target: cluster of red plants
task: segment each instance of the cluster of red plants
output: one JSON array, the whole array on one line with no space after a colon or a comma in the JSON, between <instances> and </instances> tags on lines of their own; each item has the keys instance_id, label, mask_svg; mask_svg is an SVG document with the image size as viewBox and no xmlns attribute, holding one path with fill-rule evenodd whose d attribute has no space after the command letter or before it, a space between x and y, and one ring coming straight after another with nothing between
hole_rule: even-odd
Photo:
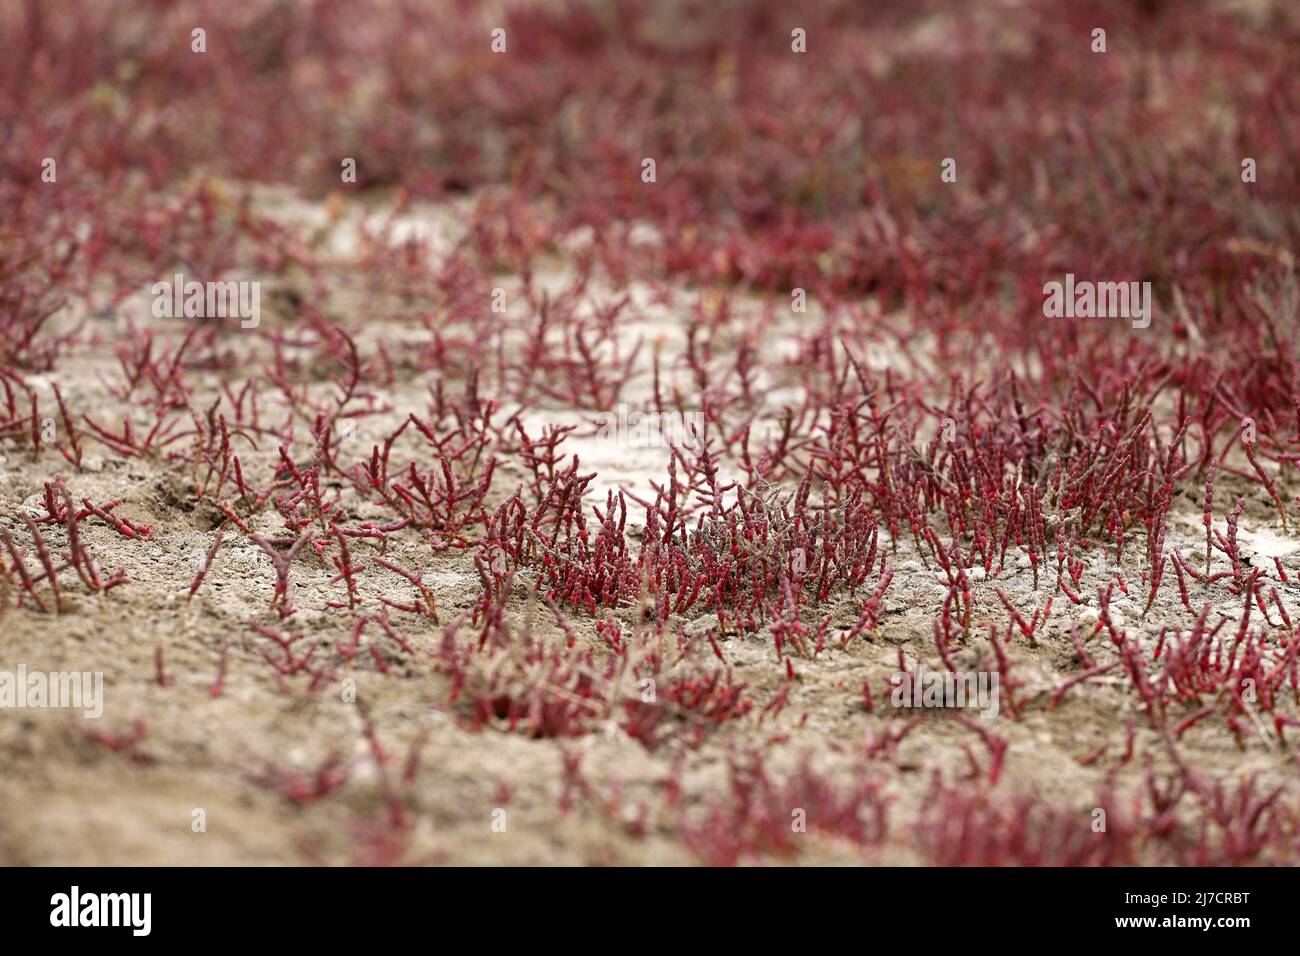
<instances>
[{"instance_id":1,"label":"cluster of red plants","mask_svg":"<svg viewBox=\"0 0 1300 956\"><path fill-rule=\"evenodd\" d=\"M1300 634L1285 556L1266 561L1243 545L1242 527L1291 530L1300 434L1294 254L1300 234L1300 73L1293 67L1300 20L1279 8L1265 30L1213 9L1180 17L1171 4L1106 2L1089 11L1037 0L993 16L976 5L826 2L796 16L777 3L520 5L491 22L466 2L457 24L419 5L345 2L28 3L0 10L0 33L22 54L0 64L5 152L0 169L0 451L42 487L41 509L13 510L0 525L0 613L62 614L71 590L111 602L127 575L100 567L86 529L129 548L153 536L122 501L84 498L75 489L105 458L166 469L178 507L207 538L186 598L199 598L224 549L245 541L266 556L271 599L249 617L249 648L284 693L324 691L352 668L429 665L447 679L446 706L467 726L567 739L612 722L649 750L698 747L722 727L779 715L807 667L872 639L921 592L935 604L922 634L945 668L996 671L1008 718L1073 706L1085 686L1119 677L1153 733L1172 745L1203 729L1228 732L1239 747L1285 747L1300 718ZM1000 802L1010 744L1004 734L958 714L971 773L959 784L937 780L915 834L925 858L942 863L1127 863L1155 844L1170 862L1246 862L1295 844L1295 815L1248 784L1230 792L1185 768L1168 784L1148 769L1148 806L1116 815L1107 841L1041 801ZM865 848L885 839L885 799L876 780L838 789L807 767L779 786L755 763L730 765L730 801L677 821L681 840L710 863L792 853L787 804L809 807L809 821ZM581 462L598 414L623 401L702 422L697 446L672 448L649 486L594 490L600 474ZM253 334L214 319L173 327L151 323L140 291L179 266L203 280L251 273L271 290L268 318ZM1064 271L1151 281L1159 315L1150 329L1041 315L1041 285ZM318 198L335 228L348 201L372 208L348 257L266 200L270 183ZM869 676L861 685L875 731L867 755L886 768L924 718L886 715ZM301 804L331 795L348 775L333 757L310 776L269 768L255 779ZM759 696L723 647L727 639L769 641L780 689ZM1019 661L1055 643L1071 672L1036 695ZM405 228L431 202L457 202L455 238L443 243ZM449 615L433 572L468 568L476 594ZM97 349L96 382L74 381L64 371ZM303 602L296 581L320 568L325 597ZM1113 52L1088 51L1095 20L1105 21ZM791 52L793 27L806 29L816 56ZM491 25L507 29L507 54L488 52ZM1259 181L1240 180L1241 158L1258 160ZM956 157L958 181L940 180L942 158ZM654 329L664 309L678 321L671 337ZM356 160L356 182L338 179L342 159ZM207 52L190 48L192 28L206 30ZM225 686L228 645L210 693ZM1204 822L1198 842L1179 814Z\"/></svg>"}]
</instances>

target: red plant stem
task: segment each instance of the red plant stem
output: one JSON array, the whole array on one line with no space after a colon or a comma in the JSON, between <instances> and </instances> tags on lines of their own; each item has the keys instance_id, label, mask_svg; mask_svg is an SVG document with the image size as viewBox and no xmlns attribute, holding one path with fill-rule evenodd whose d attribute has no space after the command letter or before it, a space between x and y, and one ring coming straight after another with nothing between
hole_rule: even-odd
<instances>
[{"instance_id":1,"label":"red plant stem","mask_svg":"<svg viewBox=\"0 0 1300 956\"><path fill-rule=\"evenodd\" d=\"M213 543L208 550L198 571L190 587L186 600L191 600L201 585L210 568L216 554L220 547L223 535L223 531L219 528L216 533Z\"/></svg>"},{"instance_id":2,"label":"red plant stem","mask_svg":"<svg viewBox=\"0 0 1300 956\"><path fill-rule=\"evenodd\" d=\"M227 671L229 646L224 644L220 657L216 676L209 690L209 697L213 699L219 698L222 695Z\"/></svg>"},{"instance_id":3,"label":"red plant stem","mask_svg":"<svg viewBox=\"0 0 1300 956\"><path fill-rule=\"evenodd\" d=\"M154 657L156 681L159 686L165 688L170 687L172 683L165 673L164 660L164 652L162 644L158 644L155 649Z\"/></svg>"},{"instance_id":4,"label":"red plant stem","mask_svg":"<svg viewBox=\"0 0 1300 956\"><path fill-rule=\"evenodd\" d=\"M1049 711L1053 710L1069 690L1076 685L1092 678L1108 672L1118 666L1120 662L1113 662L1103 665L1096 665L1081 673L1065 680L1054 692L1046 709Z\"/></svg>"},{"instance_id":5,"label":"red plant stem","mask_svg":"<svg viewBox=\"0 0 1300 956\"><path fill-rule=\"evenodd\" d=\"M56 572L51 558L38 528L29 516L24 515L23 519L32 536L38 559L45 571L45 579L48 580L53 593L56 613L62 613L63 609L61 594Z\"/></svg>"}]
</instances>

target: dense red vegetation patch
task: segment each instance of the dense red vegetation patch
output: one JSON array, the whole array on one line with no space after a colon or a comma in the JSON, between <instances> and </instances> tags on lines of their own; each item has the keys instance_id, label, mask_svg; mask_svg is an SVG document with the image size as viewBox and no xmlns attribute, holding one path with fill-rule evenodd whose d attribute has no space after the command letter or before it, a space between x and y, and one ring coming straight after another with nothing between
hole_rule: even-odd
<instances>
[{"instance_id":1,"label":"dense red vegetation patch","mask_svg":"<svg viewBox=\"0 0 1300 956\"><path fill-rule=\"evenodd\" d=\"M7 515L0 532L1 613L61 615L69 597L131 588L127 574L101 566L82 529L101 524L131 549L151 539L151 526L77 491L91 456L159 464L175 475L194 528L218 534L194 566L193 599L224 542L244 541L266 556L268 605L250 609L249 644L284 693L319 692L368 660L380 674L426 660L448 681L438 702L468 728L577 739L612 721L649 750L700 747L722 725L780 714L802 670L873 637L923 580L934 610L910 650L955 673L960 652L1000 678L1006 721L1062 707L1087 683L1118 679L1161 760L1136 796L1117 796L1103 840L1070 809L1016 794L1005 778L1010 745L994 725L956 715L968 765L938 771L910 842L937 864L1237 863L1296 859L1296 799L1248 779L1231 788L1186 766L1177 749L1192 728L1213 723L1239 745L1286 746L1300 706L1300 637L1286 559L1243 548L1241 520L1292 538L1300 436L1294 253L1300 233L1300 21L1281 5L1256 23L1210 5L1189 16L1170 3L1024 4L995 13L966 3L825 3L797 14L776 3L525 4L494 20L471 4L31 2L0 11L7 58L0 65L0 450L42 477L41 506ZM809 828L867 850L884 842L894 815L882 788L917 717L902 714L859 749L866 770L836 781L806 763L778 780L756 755L727 765L727 790L699 809L676 805L677 779L664 782L678 837L711 864L794 854L791 806L806 810ZM702 424L646 488L603 489L574 448L618 404ZM219 318L155 323L142 292L179 271L201 281L260 281L268 317L253 329ZM1042 287L1066 274L1151 283L1153 324L1044 315ZM310 226L265 205L263 184L291 186L337 223L351 203L373 211L349 256L334 254ZM251 778L298 804L330 798L351 767L331 754L314 774L269 766ZM293 575L307 561L328 569L330 628L304 627ZM725 640L770 641L776 686L760 690L735 672ZM1068 677L1047 693L1030 694L1020 652L1055 643ZM112 355L118 369L74 399L61 370L88 348ZM435 569L458 557L476 596L461 608L440 607ZM402 226L426 202L450 203L454 239L443 243ZM409 824L394 783L372 855L389 862ZM866 709L883 714L891 685L858 674ZM646 330L657 307L674 312L673 342ZM135 733L95 739L137 759ZM411 382L425 384L416 408L391 398ZM808 53L791 50L791 29L806 30ZM509 46L493 54L488 31L500 26ZM1090 49L1095 27L1106 27L1108 52ZM1126 622L1114 606L1130 596L1140 607ZM1121 767L1137 758L1131 724Z\"/></svg>"}]
</instances>

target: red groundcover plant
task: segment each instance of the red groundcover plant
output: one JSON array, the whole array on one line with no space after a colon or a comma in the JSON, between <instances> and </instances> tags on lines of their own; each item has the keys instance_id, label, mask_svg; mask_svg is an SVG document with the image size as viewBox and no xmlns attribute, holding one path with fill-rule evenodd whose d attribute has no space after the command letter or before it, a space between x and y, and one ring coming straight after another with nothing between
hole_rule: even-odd
<instances>
[{"instance_id":1,"label":"red groundcover plant","mask_svg":"<svg viewBox=\"0 0 1300 956\"><path fill-rule=\"evenodd\" d=\"M773 2L484 5L262 0L240 3L31 1L2 8L0 199L0 615L35 635L149 614L148 646L89 658L149 689L142 703L79 735L84 760L126 759L139 774L184 758L305 815L346 809L351 843L334 857L373 864L460 857L423 839L419 820L460 821L436 796L442 721L460 748L544 762L550 788L496 760L488 809L591 820L607 837L717 865L814 857L953 865L1294 864L1300 797L1291 781L1300 707L1300 547L1295 525L1300 409L1295 252L1300 234L1300 17L1279 3L1250 16L1216 3L1185 16L1172 3L1022 4L1003 12L944 2L820 3L796 14ZM267 745L209 759L201 742L160 737L160 711L214 714L244 694L265 702ZM204 284L258 283L265 318L157 318L146 290L180 272ZM1153 322L1046 313L1042 290L1068 273L1150 287ZM894 677L921 664L941 677L996 676L997 719L893 704ZM604 430L621 406L654 423L691 421L690 441L648 443ZM309 718L339 698L357 711L319 734ZM1059 769L1034 769L1041 737L1051 738Z\"/></svg>"}]
</instances>

